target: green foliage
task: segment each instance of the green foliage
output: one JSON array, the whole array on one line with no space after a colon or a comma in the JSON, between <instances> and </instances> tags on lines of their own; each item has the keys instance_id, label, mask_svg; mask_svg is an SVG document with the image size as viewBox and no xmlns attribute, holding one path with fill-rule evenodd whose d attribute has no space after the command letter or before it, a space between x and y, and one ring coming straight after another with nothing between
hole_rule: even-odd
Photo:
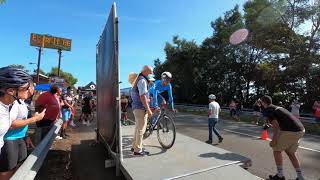
<instances>
[{"instance_id":1,"label":"green foliage","mask_svg":"<svg viewBox=\"0 0 320 180\"><path fill-rule=\"evenodd\" d=\"M40 68L39 71L40 74L46 75L45 71L44 70Z\"/></svg>"},{"instance_id":2,"label":"green foliage","mask_svg":"<svg viewBox=\"0 0 320 180\"><path fill-rule=\"evenodd\" d=\"M17 64L11 64L13 65L9 65L9 67L10 67L16 68L24 70L27 68L23 65Z\"/></svg>"},{"instance_id":3,"label":"green foliage","mask_svg":"<svg viewBox=\"0 0 320 180\"><path fill-rule=\"evenodd\" d=\"M60 77L65 79L65 80L70 86L75 87L73 86L77 83L78 79L74 77L71 73L65 72L61 69L60 70ZM58 67L53 67L49 73L47 75L50 77L58 76Z\"/></svg>"},{"instance_id":4,"label":"green foliage","mask_svg":"<svg viewBox=\"0 0 320 180\"><path fill-rule=\"evenodd\" d=\"M199 45L193 41L189 41L174 35L172 42L167 42L165 46L166 59L162 62L158 59L154 60L156 78L164 71L169 71L173 73L174 96L177 101L192 103L207 103L207 94L215 93L222 104L226 104L235 97L243 101L245 106L251 106L256 99L264 94L275 96L275 103L281 101L287 105L294 99L297 98L306 104L304 108L309 108L320 91L320 22L320 8L319 4L310 5L308 0L253 0L245 2L242 14L237 5L222 16L211 22L212 36L207 38ZM229 38L232 32L245 27L249 32L248 38L243 42L237 45L229 44ZM311 23L311 27L307 28L305 24Z\"/></svg>"}]
</instances>

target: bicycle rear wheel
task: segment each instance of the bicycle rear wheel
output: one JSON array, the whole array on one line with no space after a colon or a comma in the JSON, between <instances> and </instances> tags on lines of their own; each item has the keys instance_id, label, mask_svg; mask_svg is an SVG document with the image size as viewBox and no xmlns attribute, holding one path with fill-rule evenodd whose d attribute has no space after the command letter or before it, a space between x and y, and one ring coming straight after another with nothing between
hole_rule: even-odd
<instances>
[{"instance_id":1,"label":"bicycle rear wheel","mask_svg":"<svg viewBox=\"0 0 320 180\"><path fill-rule=\"evenodd\" d=\"M176 135L176 130L175 125L173 119L166 115L163 115L159 120L157 126L157 137L160 144L163 148L168 149L172 147L175 141Z\"/></svg>"}]
</instances>

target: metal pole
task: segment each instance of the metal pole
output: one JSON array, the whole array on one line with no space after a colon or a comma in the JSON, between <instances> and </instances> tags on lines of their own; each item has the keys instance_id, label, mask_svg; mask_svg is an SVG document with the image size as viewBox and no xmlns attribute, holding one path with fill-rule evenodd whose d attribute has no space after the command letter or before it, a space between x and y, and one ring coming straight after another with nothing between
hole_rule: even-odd
<instances>
[{"instance_id":1,"label":"metal pole","mask_svg":"<svg viewBox=\"0 0 320 180\"><path fill-rule=\"evenodd\" d=\"M38 59L37 68L37 82L38 84L40 80L39 79L40 69L40 65L41 57L42 47L39 47Z\"/></svg>"},{"instance_id":2,"label":"metal pole","mask_svg":"<svg viewBox=\"0 0 320 180\"><path fill-rule=\"evenodd\" d=\"M61 60L61 56L62 52L60 48L58 51L59 57L58 70L58 77L60 77L60 70Z\"/></svg>"}]
</instances>

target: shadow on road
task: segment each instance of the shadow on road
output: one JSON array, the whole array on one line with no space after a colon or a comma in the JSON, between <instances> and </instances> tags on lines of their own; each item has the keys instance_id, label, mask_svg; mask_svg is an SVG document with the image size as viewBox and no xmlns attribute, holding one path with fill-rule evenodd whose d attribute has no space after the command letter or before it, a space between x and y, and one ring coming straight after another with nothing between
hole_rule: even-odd
<instances>
[{"instance_id":1,"label":"shadow on road","mask_svg":"<svg viewBox=\"0 0 320 180\"><path fill-rule=\"evenodd\" d=\"M214 158L218 159L223 160L238 161L239 159L243 159L243 156L233 153L227 153L221 154L213 152L208 153L200 154L199 157L206 158Z\"/></svg>"},{"instance_id":2,"label":"shadow on road","mask_svg":"<svg viewBox=\"0 0 320 180\"><path fill-rule=\"evenodd\" d=\"M134 156L132 151L131 153L132 142L133 138L132 136L122 136L122 140L123 146L122 144L123 150L123 158L127 159L128 158L135 158L140 156ZM154 156L162 154L166 152L167 150L162 148L161 146L146 145L144 146L150 153L149 157L150 156Z\"/></svg>"}]
</instances>

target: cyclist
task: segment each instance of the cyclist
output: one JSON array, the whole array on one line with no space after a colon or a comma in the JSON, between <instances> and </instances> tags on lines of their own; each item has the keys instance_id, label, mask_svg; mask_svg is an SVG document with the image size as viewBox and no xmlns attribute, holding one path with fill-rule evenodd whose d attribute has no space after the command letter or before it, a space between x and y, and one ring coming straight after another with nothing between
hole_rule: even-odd
<instances>
[{"instance_id":1,"label":"cyclist","mask_svg":"<svg viewBox=\"0 0 320 180\"><path fill-rule=\"evenodd\" d=\"M170 82L171 82L172 78L172 74L169 72L163 72L161 75L161 80L156 80L152 85L149 90L151 102L151 108L155 109L155 110L158 114L160 110L160 108L158 104L162 105L166 105L166 101L164 97L161 94L167 91L168 95L168 100L170 107L171 110L175 112L173 99L172 92L172 86ZM152 123L155 123L156 118L154 116L152 119Z\"/></svg>"},{"instance_id":2,"label":"cyclist","mask_svg":"<svg viewBox=\"0 0 320 180\"><path fill-rule=\"evenodd\" d=\"M167 91L168 95L168 101L170 105L171 110L174 110L174 105L172 93L172 87L171 83L172 75L170 72L163 72L161 75L161 80L156 80L150 88L149 92L151 97L153 98L152 108L160 110L158 109L160 109L158 104L166 104L166 100L165 99L161 94L166 91Z\"/></svg>"}]
</instances>

